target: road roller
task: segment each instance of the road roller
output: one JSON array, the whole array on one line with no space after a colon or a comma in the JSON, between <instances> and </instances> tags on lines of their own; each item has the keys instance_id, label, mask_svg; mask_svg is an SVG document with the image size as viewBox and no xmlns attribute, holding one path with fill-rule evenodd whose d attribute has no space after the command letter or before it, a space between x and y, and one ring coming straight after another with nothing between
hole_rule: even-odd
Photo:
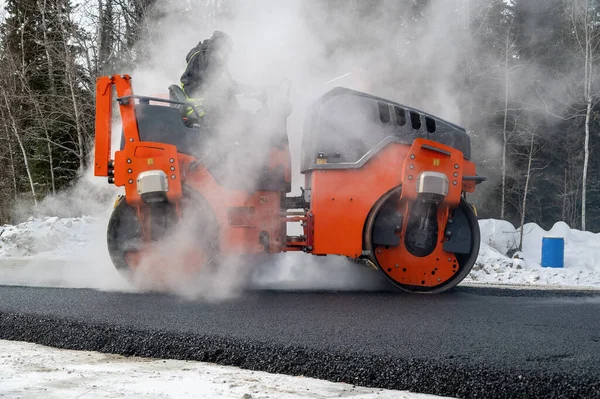
<instances>
[{"instance_id":1,"label":"road roller","mask_svg":"<svg viewBox=\"0 0 600 399\"><path fill-rule=\"evenodd\" d=\"M262 91L258 112L223 109L218 119L203 115L187 100L178 86L170 86L168 95L154 97L134 95L131 75L100 76L96 83L96 119L94 173L120 189L107 228L107 247L114 266L131 280L140 275L161 281L171 274L190 282L207 270L217 270L228 262L261 259L280 253L298 251L315 256L340 255L370 265L384 275L397 289L414 293L441 293L456 286L468 275L478 256L480 232L475 209L467 198L485 178L478 175L471 154L470 137L463 128L426 112L360 91L337 86L318 97L306 110L298 171L304 180L299 192L292 196L292 160L286 122L291 112L290 96L269 96ZM120 113L120 148L112 150L113 109Z\"/></svg>"}]
</instances>

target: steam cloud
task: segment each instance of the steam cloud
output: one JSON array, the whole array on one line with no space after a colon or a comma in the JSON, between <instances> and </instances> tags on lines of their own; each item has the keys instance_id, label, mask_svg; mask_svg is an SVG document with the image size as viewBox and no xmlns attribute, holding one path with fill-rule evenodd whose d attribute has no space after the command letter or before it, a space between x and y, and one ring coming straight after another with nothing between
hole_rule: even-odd
<instances>
[{"instance_id":1,"label":"steam cloud","mask_svg":"<svg viewBox=\"0 0 600 399\"><path fill-rule=\"evenodd\" d=\"M428 112L461 125L460 98L467 93L459 93L454 79L462 52L468 51L467 41L456 2L433 1L427 14L432 16L426 22L398 24L399 17L408 11L402 2L385 1L374 7L367 1L354 3L369 10L368 16L363 18L341 14L325 8L324 2L292 0L288 1L266 0L258 2L232 1L229 18L214 20L198 17L201 6L185 0L161 1L153 14L157 17L147 21L146 33L139 45L149 51L148 61L130 71L116 71L132 74L135 94L152 96L165 93L168 86L178 82L185 67L185 55L199 41L209 37L214 30L224 30L234 39L234 48L229 64L234 79L241 83L270 86L287 79L292 83L291 100L294 108L287 125L292 155L293 181L293 195L298 195L300 186L304 186L304 176L299 173L300 153L305 112L309 105L323 93L338 85L369 92ZM272 288L302 288L367 289L381 286L381 276L366 272L363 268L339 258L317 259L304 254L283 254L274 257L275 262L255 276L256 286ZM226 298L240 292L246 277L245 265L231 261L206 284L176 288L178 292L189 298ZM103 201L93 200L87 194L90 190L74 188L69 198L56 198L46 201L49 213L61 213L75 203L84 203L82 213L106 212L107 198L114 198L115 191L102 179L94 178L89 170L78 187L93 187L104 194L95 196ZM105 239L90 244L90 254L97 254L107 263L101 267L112 268L106 249ZM182 229L164 243L163 251L172 251L186 234ZM351 49L337 44L349 38L360 38L362 45ZM257 106L255 102L241 99L242 105L249 109ZM401 85L390 85L391 81L402 81ZM117 136L112 149L119 148ZM347 75L328 84L330 80Z\"/></svg>"}]
</instances>

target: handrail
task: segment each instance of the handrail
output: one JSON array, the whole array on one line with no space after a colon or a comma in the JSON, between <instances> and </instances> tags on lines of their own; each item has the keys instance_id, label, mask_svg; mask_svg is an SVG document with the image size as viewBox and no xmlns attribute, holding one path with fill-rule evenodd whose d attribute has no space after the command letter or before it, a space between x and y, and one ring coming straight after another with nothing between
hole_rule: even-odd
<instances>
[{"instance_id":1,"label":"handrail","mask_svg":"<svg viewBox=\"0 0 600 399\"><path fill-rule=\"evenodd\" d=\"M479 184L486 181L487 179L488 178L481 176L478 175L474 176L463 176L463 181L473 181L477 184Z\"/></svg>"},{"instance_id":2,"label":"handrail","mask_svg":"<svg viewBox=\"0 0 600 399\"><path fill-rule=\"evenodd\" d=\"M161 102L171 104L182 105L191 107L199 120L202 119L199 112L194 104L190 102L186 102L156 97L143 96L135 95L128 95L130 96L118 97L116 100L121 104L128 102L131 99L138 99L142 102L147 104L151 101Z\"/></svg>"}]
</instances>

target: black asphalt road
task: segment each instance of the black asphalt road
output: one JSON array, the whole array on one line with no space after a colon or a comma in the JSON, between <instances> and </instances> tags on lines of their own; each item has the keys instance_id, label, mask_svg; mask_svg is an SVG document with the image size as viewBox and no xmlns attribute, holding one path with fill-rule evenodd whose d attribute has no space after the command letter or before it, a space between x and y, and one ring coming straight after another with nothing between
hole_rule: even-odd
<instances>
[{"instance_id":1,"label":"black asphalt road","mask_svg":"<svg viewBox=\"0 0 600 399\"><path fill-rule=\"evenodd\" d=\"M581 293L462 288L449 293L434 296L384 293L251 292L226 303L189 302L171 296L112 293L89 290L13 287L0 286L0 338L35 342L65 348L92 350L132 355L207 361L278 373L296 374L369 386L457 397L500 398L600 398L600 295Z\"/></svg>"}]
</instances>

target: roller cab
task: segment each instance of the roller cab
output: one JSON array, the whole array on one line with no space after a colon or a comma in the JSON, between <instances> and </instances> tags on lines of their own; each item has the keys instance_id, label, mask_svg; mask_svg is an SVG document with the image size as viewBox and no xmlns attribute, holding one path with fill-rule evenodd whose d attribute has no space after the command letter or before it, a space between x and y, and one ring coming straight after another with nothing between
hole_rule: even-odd
<instances>
[{"instance_id":1,"label":"roller cab","mask_svg":"<svg viewBox=\"0 0 600 399\"><path fill-rule=\"evenodd\" d=\"M313 219L313 231L305 233L312 235L311 252L318 255L337 254L356 259L367 259L386 275L396 286L409 291L439 292L458 284L472 268L479 250L479 228L473 210L466 200L466 194L474 191L476 184L486 180L476 175L475 165L470 161L470 140L464 129L421 111L363 93L339 88L324 95L311 109L305 127L302 158L302 172L305 176L306 194L310 199L310 213Z\"/></svg>"}]
</instances>

